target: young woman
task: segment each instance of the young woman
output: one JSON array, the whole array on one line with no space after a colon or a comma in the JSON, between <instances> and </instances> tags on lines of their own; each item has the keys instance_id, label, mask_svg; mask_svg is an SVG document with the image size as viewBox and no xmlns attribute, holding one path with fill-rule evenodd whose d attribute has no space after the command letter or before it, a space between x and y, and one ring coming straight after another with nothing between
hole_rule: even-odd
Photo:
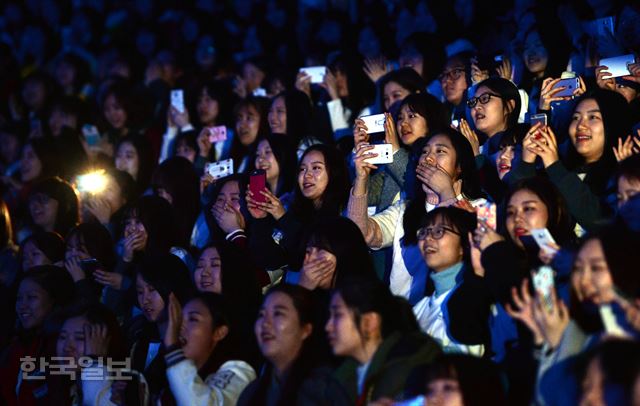
<instances>
[{"instance_id":1,"label":"young woman","mask_svg":"<svg viewBox=\"0 0 640 406\"><path fill-rule=\"evenodd\" d=\"M376 279L361 279L355 278L338 287L333 293L329 309L330 315L325 327L334 355L347 357L340 367L332 374L340 389L328 391L322 395L333 404L349 404L364 405L384 397L396 399L402 395L408 378L414 368L431 362L440 352L438 345L427 336L420 333L408 303L402 299L392 296L387 287Z\"/></svg>"},{"instance_id":2,"label":"young woman","mask_svg":"<svg viewBox=\"0 0 640 406\"><path fill-rule=\"evenodd\" d=\"M36 232L22 242L19 254L20 262L22 271L27 271L36 266L43 265L53 265L60 264L64 261L65 249L65 242L59 234L52 232Z\"/></svg>"},{"instance_id":3,"label":"young woman","mask_svg":"<svg viewBox=\"0 0 640 406\"><path fill-rule=\"evenodd\" d=\"M124 209L129 202L133 202L137 197L137 188L134 180L129 173L114 168L106 169L104 174L105 180L105 185L103 190L96 194L81 194L81 204L83 212L83 222L95 222L107 227L113 236L119 235L120 230L123 219Z\"/></svg>"},{"instance_id":4,"label":"young woman","mask_svg":"<svg viewBox=\"0 0 640 406\"><path fill-rule=\"evenodd\" d=\"M313 327L313 320L316 310L312 295L308 290L295 285L281 284L269 290L266 295L255 323L255 334L260 349L267 362L258 379L247 387L238 400L238 405L295 404L300 402L301 387L319 361L315 348L316 338Z\"/></svg>"},{"instance_id":5,"label":"young woman","mask_svg":"<svg viewBox=\"0 0 640 406\"><path fill-rule=\"evenodd\" d=\"M129 173L136 182L137 188L137 193L144 193L150 185L150 181L153 170L153 166L151 148L146 138L139 136L130 136L120 139L116 145L114 162L117 169Z\"/></svg>"},{"instance_id":6,"label":"young woman","mask_svg":"<svg viewBox=\"0 0 640 406\"><path fill-rule=\"evenodd\" d=\"M74 288L72 279L65 270L51 265L45 265L33 269L27 273L23 273L19 282L15 309L19 323L17 332L6 351L6 357L0 369L0 389L3 399L10 404L35 404L38 400L37 393L44 394L44 401L48 400L46 382L41 379L22 379L23 370L32 378L45 375L46 371L42 370L43 365L37 360L41 357L50 357L54 355L55 341L54 333L57 329L57 314L74 299ZM20 360L25 357L31 357L36 359L25 370Z\"/></svg>"},{"instance_id":7,"label":"young woman","mask_svg":"<svg viewBox=\"0 0 640 406\"><path fill-rule=\"evenodd\" d=\"M49 232L55 232L64 237L79 221L79 203L78 198L72 186L60 178L56 177L46 179L35 185L31 191L29 202L30 219L34 229Z\"/></svg>"},{"instance_id":8,"label":"young woman","mask_svg":"<svg viewBox=\"0 0 640 406\"><path fill-rule=\"evenodd\" d=\"M212 293L200 293L189 300L182 309L174 294L169 296L168 325L164 338L164 345L166 349L165 360L167 367L167 376L172 394L178 405L190 405L196 402L214 405L235 405L242 392L256 376L254 369L244 360L243 351L245 355L250 351L238 345L239 331L234 331L234 326L231 321L228 305L220 295Z\"/></svg>"},{"instance_id":9,"label":"young woman","mask_svg":"<svg viewBox=\"0 0 640 406\"><path fill-rule=\"evenodd\" d=\"M310 135L310 124L312 112L311 102L306 94L296 89L292 89L283 92L273 98L268 113L268 122L272 134L285 134L297 148L297 155L300 159L308 147L320 143L320 141Z\"/></svg>"},{"instance_id":10,"label":"young woman","mask_svg":"<svg viewBox=\"0 0 640 406\"><path fill-rule=\"evenodd\" d=\"M617 178L617 204L618 208L625 205L628 201L636 196L640 191L640 155L635 155L620 162L618 166L616 180Z\"/></svg>"},{"instance_id":11,"label":"young woman","mask_svg":"<svg viewBox=\"0 0 640 406\"><path fill-rule=\"evenodd\" d=\"M626 101L614 91L598 90L580 97L576 105L568 131L571 142L566 157L561 160L559 155L558 144L554 131L549 127L533 126L524 138L522 162L509 174L510 182L535 175L535 161L539 156L550 179L560 191L565 199L572 215L585 230L594 230L612 211L614 197L610 178L615 167L615 159L612 149L618 139L628 134L631 124Z\"/></svg>"},{"instance_id":12,"label":"young woman","mask_svg":"<svg viewBox=\"0 0 640 406\"><path fill-rule=\"evenodd\" d=\"M489 310L492 300L484 281L473 271L469 234L475 227L474 216L468 212L461 209L451 207L434 209L421 219L416 235L420 252L429 270L429 285L433 285L433 294L426 296L415 305L413 310L423 331L433 337L442 347L445 352L460 352L483 357L489 340Z\"/></svg>"},{"instance_id":13,"label":"young woman","mask_svg":"<svg viewBox=\"0 0 640 406\"><path fill-rule=\"evenodd\" d=\"M393 293L407 298L414 304L423 297L427 271L416 244L415 234L417 229L417 220L426 212L430 211L437 206L446 206L455 204L459 201L471 202L483 200L479 185L471 146L463 135L452 129L445 129L420 140L415 148L421 151L418 165L416 169L415 196L409 203L403 200L397 202L382 212L371 217L367 215L368 178L370 171L377 168L365 161L373 155L368 151L373 147L366 146L359 149L355 156L356 178L349 198L348 217L359 226L369 247L375 249L393 246L393 260L390 277L390 288Z\"/></svg>"},{"instance_id":14,"label":"young woman","mask_svg":"<svg viewBox=\"0 0 640 406\"><path fill-rule=\"evenodd\" d=\"M251 96L240 101L234 108L235 126L235 132L228 156L234 160L234 169L235 173L245 172L249 166L249 162L252 151L257 139L269 133L269 124L267 116L268 106L268 100L265 98ZM218 158L225 158L223 156Z\"/></svg>"},{"instance_id":15,"label":"young woman","mask_svg":"<svg viewBox=\"0 0 640 406\"><path fill-rule=\"evenodd\" d=\"M446 101L445 105L448 111L450 120L459 120L466 118L466 109L467 89L472 81L468 78L470 70L470 62L472 55L468 53L459 53L449 57L442 71L438 77Z\"/></svg>"},{"instance_id":16,"label":"young woman","mask_svg":"<svg viewBox=\"0 0 640 406\"><path fill-rule=\"evenodd\" d=\"M394 103L403 99L410 94L419 93L424 92L426 85L424 81L416 71L409 67L391 71L380 78L377 84L377 92L378 108L380 112L387 112Z\"/></svg>"},{"instance_id":17,"label":"young woman","mask_svg":"<svg viewBox=\"0 0 640 406\"><path fill-rule=\"evenodd\" d=\"M293 191L295 182L295 170L297 162L297 157L291 143L285 138L278 135L268 135L259 139L253 161L255 169L261 169L266 171L266 180L270 191L275 195L280 198L284 195Z\"/></svg>"},{"instance_id":18,"label":"young woman","mask_svg":"<svg viewBox=\"0 0 640 406\"><path fill-rule=\"evenodd\" d=\"M266 188L262 193L265 199L261 201L249 191L247 195L247 206L252 216L257 220L253 222L250 237L252 252L261 253L255 256L265 255L269 252L284 252L284 257L280 257L278 263L258 263L268 269L276 269L287 263L292 269L299 269L303 256L299 243L303 230L303 225L327 215L337 215L343 210L348 191L348 180L345 162L336 148L320 144L308 148L301 159L294 197L290 208L286 209L281 200ZM275 226L281 231L280 247L277 247L273 239L268 237L273 234Z\"/></svg>"},{"instance_id":19,"label":"young woman","mask_svg":"<svg viewBox=\"0 0 640 406\"><path fill-rule=\"evenodd\" d=\"M0 290L2 286L7 287L12 285L20 267L18 252L19 248L15 243L11 218L9 210L4 201L0 199Z\"/></svg>"},{"instance_id":20,"label":"young woman","mask_svg":"<svg viewBox=\"0 0 640 406\"><path fill-rule=\"evenodd\" d=\"M64 313L62 325L57 335L56 348L56 355L65 359L59 364L77 366L75 370L65 369L76 376L62 375L52 375L48 377L52 396L52 402L58 404L82 404L90 400L98 404L109 401L111 380L106 379L111 371L107 371L107 365L124 368L125 346L124 341L120 327L114 314L107 308L99 304L95 304L87 306L75 306ZM87 359L91 361L87 366ZM103 364L99 364L101 359Z\"/></svg>"}]
</instances>

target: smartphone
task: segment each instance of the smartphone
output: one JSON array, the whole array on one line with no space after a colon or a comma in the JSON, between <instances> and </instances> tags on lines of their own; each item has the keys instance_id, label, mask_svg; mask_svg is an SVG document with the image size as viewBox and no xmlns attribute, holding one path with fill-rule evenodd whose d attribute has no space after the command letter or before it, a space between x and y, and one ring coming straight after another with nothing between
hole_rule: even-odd
<instances>
[{"instance_id":1,"label":"smartphone","mask_svg":"<svg viewBox=\"0 0 640 406\"><path fill-rule=\"evenodd\" d=\"M605 332L609 335L617 337L625 338L629 338L629 334L627 334L623 328L618 322L617 318L614 312L611 304L601 304L598 308L599 314L601 318L604 328Z\"/></svg>"},{"instance_id":2,"label":"smartphone","mask_svg":"<svg viewBox=\"0 0 640 406\"><path fill-rule=\"evenodd\" d=\"M303 72L310 76L312 84L318 84L324 82L324 77L326 73L326 66L312 66L310 67L306 67L300 68L299 72Z\"/></svg>"},{"instance_id":3,"label":"smartphone","mask_svg":"<svg viewBox=\"0 0 640 406\"><path fill-rule=\"evenodd\" d=\"M87 143L89 147L97 146L100 140L100 135L98 130L96 126L88 124L85 124L82 128L82 132Z\"/></svg>"},{"instance_id":4,"label":"smartphone","mask_svg":"<svg viewBox=\"0 0 640 406\"><path fill-rule=\"evenodd\" d=\"M266 203L266 197L261 193L266 187L266 171L259 169L252 172L250 176L250 180L249 189L251 191L253 199L254 200L261 203Z\"/></svg>"},{"instance_id":5,"label":"smartphone","mask_svg":"<svg viewBox=\"0 0 640 406\"><path fill-rule=\"evenodd\" d=\"M219 179L234 174L233 165L233 159L231 158L229 159L212 163L207 163L205 166L205 171L215 179Z\"/></svg>"},{"instance_id":6,"label":"smartphone","mask_svg":"<svg viewBox=\"0 0 640 406\"><path fill-rule=\"evenodd\" d=\"M558 97L573 97L574 95L573 93L575 89L578 89L580 85L579 82L579 78L574 78L561 79L553 88L565 87L565 89L559 92L554 96Z\"/></svg>"},{"instance_id":7,"label":"smartphone","mask_svg":"<svg viewBox=\"0 0 640 406\"><path fill-rule=\"evenodd\" d=\"M594 20L597 35L602 36L609 35L613 36L615 28L615 16L608 16Z\"/></svg>"},{"instance_id":8,"label":"smartphone","mask_svg":"<svg viewBox=\"0 0 640 406\"><path fill-rule=\"evenodd\" d=\"M455 127L457 129L459 128L460 122L458 119L453 119L455 120L451 120L451 125Z\"/></svg>"},{"instance_id":9,"label":"smartphone","mask_svg":"<svg viewBox=\"0 0 640 406\"><path fill-rule=\"evenodd\" d=\"M532 273L532 280L533 286L535 291L541 293L543 297L544 304L550 311L553 307L553 304L551 294L554 287L554 272L552 268L548 266L542 266Z\"/></svg>"},{"instance_id":10,"label":"smartphone","mask_svg":"<svg viewBox=\"0 0 640 406\"><path fill-rule=\"evenodd\" d=\"M393 162L393 155L392 144L383 143L381 144L374 144L371 146L375 147L371 150L367 151L367 153L374 153L378 155L372 158L369 158L365 161L372 164L387 164Z\"/></svg>"},{"instance_id":11,"label":"smartphone","mask_svg":"<svg viewBox=\"0 0 640 406\"><path fill-rule=\"evenodd\" d=\"M484 202L475 208L476 210L478 220L484 221L486 224L494 230L496 230L497 226L496 204L489 202Z\"/></svg>"},{"instance_id":12,"label":"smartphone","mask_svg":"<svg viewBox=\"0 0 640 406\"><path fill-rule=\"evenodd\" d=\"M546 244L557 244L547 228L542 228L540 229L532 229L531 234L536 242L540 249L550 254L554 254L558 251L550 247Z\"/></svg>"},{"instance_id":13,"label":"smartphone","mask_svg":"<svg viewBox=\"0 0 640 406\"><path fill-rule=\"evenodd\" d=\"M90 278L94 271L101 268L99 261L95 258L88 258L90 259L85 259L80 261L80 265L81 269L85 272L87 278Z\"/></svg>"},{"instance_id":14,"label":"smartphone","mask_svg":"<svg viewBox=\"0 0 640 406\"><path fill-rule=\"evenodd\" d=\"M267 93L266 89L259 87L260 88L256 88L252 93L253 96L258 97L267 97Z\"/></svg>"},{"instance_id":15,"label":"smartphone","mask_svg":"<svg viewBox=\"0 0 640 406\"><path fill-rule=\"evenodd\" d=\"M498 62L499 63L503 62L504 57L502 56L504 55L496 55L494 58L494 62Z\"/></svg>"},{"instance_id":16,"label":"smartphone","mask_svg":"<svg viewBox=\"0 0 640 406\"><path fill-rule=\"evenodd\" d=\"M386 131L384 127L386 119L384 114L376 114L374 115L361 116L360 119L364 121L364 123L367 127L367 134L382 132Z\"/></svg>"},{"instance_id":17,"label":"smartphone","mask_svg":"<svg viewBox=\"0 0 640 406\"><path fill-rule=\"evenodd\" d=\"M610 58L601 59L599 63L600 66L607 66L608 69L603 72L607 72L611 73L611 77L615 78L616 77L626 76L631 74L628 68L628 66L635 63L635 58L633 54L624 55Z\"/></svg>"},{"instance_id":18,"label":"smartphone","mask_svg":"<svg viewBox=\"0 0 640 406\"><path fill-rule=\"evenodd\" d=\"M224 141L227 139L227 130L226 126L222 126L208 127L209 133L209 142L213 144L217 142Z\"/></svg>"},{"instance_id":19,"label":"smartphone","mask_svg":"<svg viewBox=\"0 0 640 406\"><path fill-rule=\"evenodd\" d=\"M544 126L547 126L547 118L546 114L542 113L543 114L535 114L530 116L530 125L533 127L535 124L540 123Z\"/></svg>"},{"instance_id":20,"label":"smartphone","mask_svg":"<svg viewBox=\"0 0 640 406\"><path fill-rule=\"evenodd\" d=\"M181 113L185 112L184 98L182 89L171 90L171 106L173 107Z\"/></svg>"}]
</instances>

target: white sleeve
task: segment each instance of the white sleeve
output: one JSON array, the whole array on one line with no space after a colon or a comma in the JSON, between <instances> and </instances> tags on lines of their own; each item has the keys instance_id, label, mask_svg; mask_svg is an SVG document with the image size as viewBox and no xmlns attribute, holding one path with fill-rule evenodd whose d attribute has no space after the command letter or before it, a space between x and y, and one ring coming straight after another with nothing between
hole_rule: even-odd
<instances>
[{"instance_id":1,"label":"white sleeve","mask_svg":"<svg viewBox=\"0 0 640 406\"><path fill-rule=\"evenodd\" d=\"M111 402L111 384L114 382L108 378L108 374L106 366L101 364L94 364L92 367L83 368L81 375L82 389L82 402L83 406L115 406L115 404Z\"/></svg>"},{"instance_id":2,"label":"white sleeve","mask_svg":"<svg viewBox=\"0 0 640 406\"><path fill-rule=\"evenodd\" d=\"M385 248L391 246L393 243L398 221L401 221L405 210L406 204L405 200L400 200L383 211L371 217L371 219L377 223L380 228L382 235L382 243L380 247L370 247L373 249Z\"/></svg>"},{"instance_id":3,"label":"white sleeve","mask_svg":"<svg viewBox=\"0 0 640 406\"><path fill-rule=\"evenodd\" d=\"M167 129L163 136L161 148L159 158L159 163L161 163L169 157L173 143L178 133L178 129L175 127L167 127Z\"/></svg>"},{"instance_id":4,"label":"white sleeve","mask_svg":"<svg viewBox=\"0 0 640 406\"><path fill-rule=\"evenodd\" d=\"M190 360L184 357L184 353L180 349L166 355L167 361L167 375L170 388L179 406L203 405L235 405L246 386L257 377L251 366L243 361L228 361L221 366L217 372L208 376L204 382L199 376L195 364Z\"/></svg>"},{"instance_id":5,"label":"white sleeve","mask_svg":"<svg viewBox=\"0 0 640 406\"><path fill-rule=\"evenodd\" d=\"M330 101L326 103L329 114L331 125L334 132L341 129L349 128L349 125L347 121L347 117L350 112L348 109L345 109L340 99Z\"/></svg>"}]
</instances>

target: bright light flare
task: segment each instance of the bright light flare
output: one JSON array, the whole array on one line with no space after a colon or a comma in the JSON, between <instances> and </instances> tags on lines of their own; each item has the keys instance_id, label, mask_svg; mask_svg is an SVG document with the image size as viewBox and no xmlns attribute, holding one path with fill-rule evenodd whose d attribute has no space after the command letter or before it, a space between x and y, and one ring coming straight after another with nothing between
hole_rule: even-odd
<instances>
[{"instance_id":1,"label":"bright light flare","mask_svg":"<svg viewBox=\"0 0 640 406\"><path fill-rule=\"evenodd\" d=\"M97 194L101 192L106 188L107 184L107 177L104 170L98 170L89 173L77 176L76 181L76 185L79 192L83 193L88 193L93 195Z\"/></svg>"}]
</instances>

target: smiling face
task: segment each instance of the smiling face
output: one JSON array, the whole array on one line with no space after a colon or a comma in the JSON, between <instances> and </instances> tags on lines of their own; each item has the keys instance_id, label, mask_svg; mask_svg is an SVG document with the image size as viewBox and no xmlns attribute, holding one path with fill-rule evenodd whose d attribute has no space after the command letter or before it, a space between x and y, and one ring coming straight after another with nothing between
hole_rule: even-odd
<instances>
[{"instance_id":1,"label":"smiling face","mask_svg":"<svg viewBox=\"0 0 640 406\"><path fill-rule=\"evenodd\" d=\"M47 265L51 264L51 260L39 249L33 241L29 241L25 243L22 252L22 266L23 272L33 267L41 265Z\"/></svg>"},{"instance_id":2,"label":"smiling face","mask_svg":"<svg viewBox=\"0 0 640 406\"><path fill-rule=\"evenodd\" d=\"M58 357L70 357L76 360L88 354L85 353L85 336L84 327L88 322L84 315L67 319L60 330L56 344L56 352Z\"/></svg>"},{"instance_id":3,"label":"smiling face","mask_svg":"<svg viewBox=\"0 0 640 406\"><path fill-rule=\"evenodd\" d=\"M20 170L21 178L22 182L27 182L32 181L36 179L41 176L42 170L42 164L40 160L36 154L31 144L27 144L23 147L20 163Z\"/></svg>"},{"instance_id":4,"label":"smiling face","mask_svg":"<svg viewBox=\"0 0 640 406\"><path fill-rule=\"evenodd\" d=\"M236 133L241 144L245 146L252 144L255 140L257 138L260 126L260 116L255 107L248 105L250 106L245 106L239 109L236 116L236 123L235 125Z\"/></svg>"},{"instance_id":5,"label":"smiling face","mask_svg":"<svg viewBox=\"0 0 640 406\"><path fill-rule=\"evenodd\" d=\"M115 95L111 94L105 99L103 109L103 113L108 123L116 130L122 130L125 128L127 119L127 114L123 107L116 99Z\"/></svg>"},{"instance_id":6,"label":"smiling face","mask_svg":"<svg viewBox=\"0 0 640 406\"><path fill-rule=\"evenodd\" d=\"M400 110L396 124L399 135L400 133L400 138L405 145L409 146L413 145L415 141L426 136L429 131L428 124L425 118L416 112L412 110L408 104L404 104Z\"/></svg>"},{"instance_id":7,"label":"smiling face","mask_svg":"<svg viewBox=\"0 0 640 406\"><path fill-rule=\"evenodd\" d=\"M282 292L273 292L267 296L259 312L254 328L259 347L264 357L272 363L280 368L290 365L297 357L303 345L305 339L311 334L312 328L311 324L302 324L297 311L290 296Z\"/></svg>"},{"instance_id":8,"label":"smiling face","mask_svg":"<svg viewBox=\"0 0 640 406\"><path fill-rule=\"evenodd\" d=\"M320 201L328 185L329 177L326 167L324 155L320 152L315 150L306 154L301 162L298 177L298 184L303 196L315 203Z\"/></svg>"},{"instance_id":9,"label":"smiling face","mask_svg":"<svg viewBox=\"0 0 640 406\"><path fill-rule=\"evenodd\" d=\"M460 235L456 234L457 232L452 225L447 224L442 216L438 216L432 224L428 224L425 228L430 229L431 233L427 233L426 238L418 240L418 246L425 262L429 268L435 272L440 272L462 261L463 257L463 249ZM439 232L439 229L443 231L442 237L438 239L433 238L433 234Z\"/></svg>"},{"instance_id":10,"label":"smiling face","mask_svg":"<svg viewBox=\"0 0 640 406\"><path fill-rule=\"evenodd\" d=\"M457 165L457 154L449 138L444 135L436 135L431 137L423 148L419 161L420 165L425 165L436 166L444 170L452 177L453 181L457 181L460 171ZM423 189L425 193L429 193L428 187L423 184Z\"/></svg>"},{"instance_id":11,"label":"smiling face","mask_svg":"<svg viewBox=\"0 0 640 406\"><path fill-rule=\"evenodd\" d=\"M202 252L198 261L194 274L194 279L197 290L203 292L222 293L222 283L221 278L222 266L220 256L217 249L214 247L209 247Z\"/></svg>"},{"instance_id":12,"label":"smiling face","mask_svg":"<svg viewBox=\"0 0 640 406\"><path fill-rule=\"evenodd\" d=\"M58 201L42 193L36 193L29 198L29 208L32 220L33 220L34 224L40 227L45 231L54 231L55 227L57 214L59 205Z\"/></svg>"},{"instance_id":13,"label":"smiling face","mask_svg":"<svg viewBox=\"0 0 640 406\"><path fill-rule=\"evenodd\" d=\"M626 203L630 199L634 196L640 193L640 179L634 177L620 176L618 180L618 191L617 195L618 203L618 207L620 207Z\"/></svg>"},{"instance_id":14,"label":"smiling face","mask_svg":"<svg viewBox=\"0 0 640 406\"><path fill-rule=\"evenodd\" d=\"M35 328L42 325L46 318L53 308L54 304L49 294L38 284L28 277L20 283L17 295L16 306L16 312L19 320L23 328L28 329Z\"/></svg>"},{"instance_id":15,"label":"smiling face","mask_svg":"<svg viewBox=\"0 0 640 406\"><path fill-rule=\"evenodd\" d=\"M396 82L391 81L384 85L383 92L383 100L385 111L388 111L389 107L396 102L402 100L411 93L408 90L404 88Z\"/></svg>"},{"instance_id":16,"label":"smiling face","mask_svg":"<svg viewBox=\"0 0 640 406\"><path fill-rule=\"evenodd\" d=\"M533 31L526 36L524 47L523 58L527 69L537 77L543 75L548 63L548 52L544 46L537 31Z\"/></svg>"},{"instance_id":17,"label":"smiling face","mask_svg":"<svg viewBox=\"0 0 640 406\"><path fill-rule=\"evenodd\" d=\"M197 112L201 123L205 126L210 126L215 124L217 117L219 113L219 106L218 101L210 97L206 89L202 89L197 102Z\"/></svg>"},{"instance_id":18,"label":"smiling face","mask_svg":"<svg viewBox=\"0 0 640 406\"><path fill-rule=\"evenodd\" d=\"M597 161L603 155L605 144L605 131L602 114L598 105L594 99L585 99L577 105L574 111L569 128L569 134L571 141L579 155L583 157L586 163L591 163Z\"/></svg>"},{"instance_id":19,"label":"smiling face","mask_svg":"<svg viewBox=\"0 0 640 406\"><path fill-rule=\"evenodd\" d=\"M269 109L268 116L268 122L272 133L287 134L287 111L284 97L281 96L274 99Z\"/></svg>"},{"instance_id":20,"label":"smiling face","mask_svg":"<svg viewBox=\"0 0 640 406\"><path fill-rule=\"evenodd\" d=\"M471 110L471 115L476 128L490 137L507 128L507 123L508 111L505 110L505 106L502 99L498 97L496 92L484 86L480 86L476 91L475 96L479 98L486 94L493 95L486 104L482 104L479 100Z\"/></svg>"},{"instance_id":21,"label":"smiling face","mask_svg":"<svg viewBox=\"0 0 640 406\"><path fill-rule=\"evenodd\" d=\"M520 248L525 248L518 237L525 235L531 235L531 229L546 228L548 221L548 210L546 206L538 196L530 190L522 189L513 194L507 205L505 225L511 238Z\"/></svg>"},{"instance_id":22,"label":"smiling face","mask_svg":"<svg viewBox=\"0 0 640 406\"><path fill-rule=\"evenodd\" d=\"M162 321L162 319L166 318L165 303L159 292L151 285L145 281L139 273L136 278L136 289L138 305L141 308L146 319L151 322L155 322Z\"/></svg>"},{"instance_id":23,"label":"smiling face","mask_svg":"<svg viewBox=\"0 0 640 406\"><path fill-rule=\"evenodd\" d=\"M266 178L268 182L277 182L278 177L280 171L279 166L274 154L268 141L263 139L258 145L256 153L255 164L256 169L260 169L265 170L266 174Z\"/></svg>"},{"instance_id":24,"label":"smiling face","mask_svg":"<svg viewBox=\"0 0 640 406\"><path fill-rule=\"evenodd\" d=\"M186 358L196 361L196 364L203 364L209 358L217 344L221 339L218 335L214 334L214 329L212 316L209 310L200 299L195 299L188 302L182 310L182 321L179 340L183 345L184 354Z\"/></svg>"},{"instance_id":25,"label":"smiling face","mask_svg":"<svg viewBox=\"0 0 640 406\"><path fill-rule=\"evenodd\" d=\"M140 162L138 153L134 145L128 142L124 142L120 144L116 153L115 161L115 165L118 170L124 171L128 173L136 180L138 175Z\"/></svg>"},{"instance_id":26,"label":"smiling face","mask_svg":"<svg viewBox=\"0 0 640 406\"><path fill-rule=\"evenodd\" d=\"M328 340L335 356L349 356L353 357L360 351L364 344L358 328L355 322L353 311L347 307L340 293L334 293L331 299L329 318L325 326L325 330L327 334Z\"/></svg>"},{"instance_id":27,"label":"smiling face","mask_svg":"<svg viewBox=\"0 0 640 406\"><path fill-rule=\"evenodd\" d=\"M613 280L605 257L603 248L600 240L593 238L584 243L576 257L571 277L571 283L577 297L580 302L590 302L597 305L610 302L613 298Z\"/></svg>"}]
</instances>

